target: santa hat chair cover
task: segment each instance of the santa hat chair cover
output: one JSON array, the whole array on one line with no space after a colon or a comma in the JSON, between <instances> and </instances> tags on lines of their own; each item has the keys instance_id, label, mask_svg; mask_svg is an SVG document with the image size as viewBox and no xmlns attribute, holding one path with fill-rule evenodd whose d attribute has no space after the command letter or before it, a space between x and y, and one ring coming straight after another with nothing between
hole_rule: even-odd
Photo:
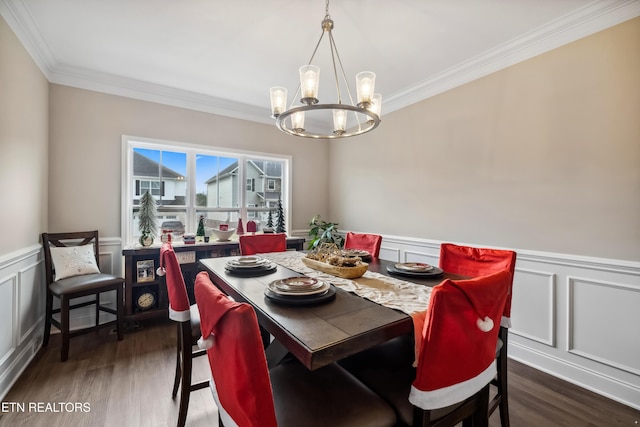
<instances>
[{"instance_id":1,"label":"santa hat chair cover","mask_svg":"<svg viewBox=\"0 0 640 427\"><path fill-rule=\"evenodd\" d=\"M508 250L462 246L449 243L441 244L439 265L445 271L465 276L476 277L493 273L503 270L507 270L511 275L511 282L500 325L507 328L511 328L511 318L510 320L512 286L516 260L516 252Z\"/></svg>"},{"instance_id":2,"label":"santa hat chair cover","mask_svg":"<svg viewBox=\"0 0 640 427\"><path fill-rule=\"evenodd\" d=\"M166 276L165 280L169 299L169 319L179 322L190 321L190 304L180 266L171 243L168 242L163 244L160 253L160 265L156 271L159 276Z\"/></svg>"},{"instance_id":3,"label":"santa hat chair cover","mask_svg":"<svg viewBox=\"0 0 640 427\"><path fill-rule=\"evenodd\" d=\"M231 300L212 284L206 271L196 275L195 286L195 295L200 314L202 340L199 344L202 348L206 348L212 375L211 385L215 400L220 412L220 416L225 427L239 426L244 427L273 427L277 426L272 392L265 355L256 315L252 307L248 304L235 302Z\"/></svg>"},{"instance_id":4,"label":"santa hat chair cover","mask_svg":"<svg viewBox=\"0 0 640 427\"><path fill-rule=\"evenodd\" d=\"M445 407L462 401L480 391L496 374L495 351L499 328L500 319L502 315L511 277L508 271L504 270L494 274L469 280L458 281L446 280L434 288L430 297L418 360L416 378L412 385L409 398L412 404L423 409L435 409Z\"/></svg>"},{"instance_id":5,"label":"santa hat chair cover","mask_svg":"<svg viewBox=\"0 0 640 427\"><path fill-rule=\"evenodd\" d=\"M239 237L239 241L240 251L242 255L251 255L259 253L282 252L286 251L286 235L281 233L276 234L267 234L243 235Z\"/></svg>"}]
</instances>

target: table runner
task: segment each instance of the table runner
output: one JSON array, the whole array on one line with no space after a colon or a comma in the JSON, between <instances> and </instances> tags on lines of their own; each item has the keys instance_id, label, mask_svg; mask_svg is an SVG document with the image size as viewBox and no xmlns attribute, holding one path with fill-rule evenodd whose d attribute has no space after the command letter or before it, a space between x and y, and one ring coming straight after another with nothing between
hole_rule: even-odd
<instances>
[{"instance_id":1,"label":"table runner","mask_svg":"<svg viewBox=\"0 0 640 427\"><path fill-rule=\"evenodd\" d=\"M295 251L287 251L276 253L260 254L265 258L285 267L310 277L329 282L342 289L368 299L386 307L399 310L411 316L426 311L432 288L428 286L416 284L375 272L367 271L362 277L355 279L344 279L307 267L301 260L306 254Z\"/></svg>"}]
</instances>

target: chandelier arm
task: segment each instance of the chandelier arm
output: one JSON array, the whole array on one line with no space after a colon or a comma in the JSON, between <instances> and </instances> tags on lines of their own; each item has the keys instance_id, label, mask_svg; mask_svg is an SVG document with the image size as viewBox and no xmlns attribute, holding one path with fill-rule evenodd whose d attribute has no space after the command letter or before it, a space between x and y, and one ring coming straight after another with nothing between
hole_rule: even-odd
<instances>
[{"instance_id":1,"label":"chandelier arm","mask_svg":"<svg viewBox=\"0 0 640 427\"><path fill-rule=\"evenodd\" d=\"M311 56L307 64L307 65L311 65L312 62L314 58L321 43L325 33L325 31L323 30L319 39Z\"/></svg>"},{"instance_id":2,"label":"chandelier arm","mask_svg":"<svg viewBox=\"0 0 640 427\"><path fill-rule=\"evenodd\" d=\"M331 56L333 68L337 94L338 100L338 104L342 104L342 100L340 87L334 52L337 56L337 49L331 30L329 30L329 36L331 52ZM346 78L344 75L344 70L342 70L343 74L343 78L346 83ZM348 85L347 90L348 92ZM338 57L339 60L339 54Z\"/></svg>"},{"instance_id":3,"label":"chandelier arm","mask_svg":"<svg viewBox=\"0 0 640 427\"><path fill-rule=\"evenodd\" d=\"M349 99L351 105L355 105L353 97L351 91L350 93L349 85L339 53L333 37L331 31L329 34L330 43L332 50L332 60L334 48L342 76L343 81L346 88ZM361 130L362 122L361 124L360 117L356 111L352 111L353 116L357 124L359 130ZM338 88L339 99L339 103L341 103L340 93L337 72L335 68L335 61L334 63L334 72L336 75L336 85Z\"/></svg>"}]
</instances>

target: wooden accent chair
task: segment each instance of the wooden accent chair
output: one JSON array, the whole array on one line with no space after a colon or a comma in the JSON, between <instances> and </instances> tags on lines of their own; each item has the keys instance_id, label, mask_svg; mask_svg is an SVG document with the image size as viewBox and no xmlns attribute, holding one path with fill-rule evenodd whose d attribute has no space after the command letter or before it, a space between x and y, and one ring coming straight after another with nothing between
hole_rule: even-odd
<instances>
[{"instance_id":1,"label":"wooden accent chair","mask_svg":"<svg viewBox=\"0 0 640 427\"><path fill-rule=\"evenodd\" d=\"M93 231L58 233L42 233L46 276L46 313L43 346L48 345L52 323L62 332L61 362L68 360L70 338L85 333L98 330L100 328L116 325L118 340L122 340L124 336L124 278L100 272L99 263L99 245L98 230ZM70 331L70 311L74 309L95 304L95 325L91 327ZM100 293L116 291L116 309L100 305ZM115 320L100 324L100 311L116 315ZM72 303L72 299L94 295L92 300L79 303ZM53 309L53 297L59 298L61 308ZM60 321L56 320L53 315L60 313Z\"/></svg>"},{"instance_id":2,"label":"wooden accent chair","mask_svg":"<svg viewBox=\"0 0 640 427\"><path fill-rule=\"evenodd\" d=\"M249 304L236 302L230 299L214 286L206 272L200 272L195 279L195 296L200 311L202 338L201 346L207 349L212 376L211 389L219 411L219 425L251 427L299 427L343 427L379 427L395 425L396 419L393 409L378 396L364 386L346 371L335 364L311 371L295 359L289 358L269 370L262 344L255 311Z\"/></svg>"},{"instance_id":3,"label":"wooden accent chair","mask_svg":"<svg viewBox=\"0 0 640 427\"><path fill-rule=\"evenodd\" d=\"M439 264L441 268L448 272L471 277L482 276L502 270L507 270L511 275L511 280L503 314L500 325L500 330L497 350L498 373L496 379L491 383L496 387L497 392L489 404L489 416L499 407L502 427L509 427L507 375L507 350L508 328L512 326L510 318L513 277L515 271L516 255L515 251L486 248L477 248L457 245L445 242L441 246Z\"/></svg>"},{"instance_id":4,"label":"wooden accent chair","mask_svg":"<svg viewBox=\"0 0 640 427\"><path fill-rule=\"evenodd\" d=\"M347 232L345 236L344 249L356 249L365 250L369 252L373 258L378 258L379 256L382 239L382 236L375 234L357 233Z\"/></svg>"},{"instance_id":5,"label":"wooden accent chair","mask_svg":"<svg viewBox=\"0 0 640 427\"><path fill-rule=\"evenodd\" d=\"M157 273L161 276L165 276L165 281L169 299L169 318L177 323L177 344L176 367L172 396L175 400L180 384L180 402L177 426L181 427L185 425L191 392L209 387L208 380L192 384L192 359L206 354L205 350L193 349L200 337L200 321L199 312L196 304L190 305L184 280L178 260L171 244L168 242L163 244L160 254L160 266Z\"/></svg>"},{"instance_id":6,"label":"wooden accent chair","mask_svg":"<svg viewBox=\"0 0 640 427\"><path fill-rule=\"evenodd\" d=\"M287 250L286 234L282 233L276 234L267 234L245 235L239 236L240 253L244 256L258 253L283 252Z\"/></svg>"},{"instance_id":7,"label":"wooden accent chair","mask_svg":"<svg viewBox=\"0 0 640 427\"><path fill-rule=\"evenodd\" d=\"M421 427L433 426L452 427L463 421L464 426L488 426L489 384L496 374L496 359L495 350L498 337L499 325L510 282L510 275L506 270L494 274L473 279L456 281L448 279L434 287L430 299L420 343L415 347L420 350L416 356L417 368L405 357L408 352L387 354L381 351L398 346L379 346L368 352L358 354L343 360L340 364L393 406L402 425ZM413 350L413 345L407 339L407 350Z\"/></svg>"}]
</instances>

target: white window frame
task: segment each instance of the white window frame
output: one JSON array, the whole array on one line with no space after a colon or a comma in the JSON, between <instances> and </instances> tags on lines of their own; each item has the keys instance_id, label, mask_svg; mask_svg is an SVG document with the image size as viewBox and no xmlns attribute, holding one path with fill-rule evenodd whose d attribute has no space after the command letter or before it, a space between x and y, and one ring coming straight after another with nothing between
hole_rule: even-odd
<instances>
[{"instance_id":1,"label":"white window frame","mask_svg":"<svg viewBox=\"0 0 640 427\"><path fill-rule=\"evenodd\" d=\"M196 168L195 155L200 154L224 157L238 158L239 182L247 183L246 162L257 159L283 162L281 196L284 209L286 224L291 224L291 178L292 156L288 155L240 150L181 142L126 135L122 135L121 154L121 210L121 236L124 246L132 245L135 241L131 213L134 207L133 202L134 196L132 187L133 179L133 148L140 148L157 150L183 152L187 154L187 206L175 208L181 211L186 210L186 216L185 231L195 233L197 225L197 212L208 211L222 212L226 211L239 212L239 216L245 224L249 220L247 209L245 185L238 189L239 204L238 208L209 208L195 205L196 201L196 192L191 190L196 188ZM166 206L162 210L172 210Z\"/></svg>"}]
</instances>

